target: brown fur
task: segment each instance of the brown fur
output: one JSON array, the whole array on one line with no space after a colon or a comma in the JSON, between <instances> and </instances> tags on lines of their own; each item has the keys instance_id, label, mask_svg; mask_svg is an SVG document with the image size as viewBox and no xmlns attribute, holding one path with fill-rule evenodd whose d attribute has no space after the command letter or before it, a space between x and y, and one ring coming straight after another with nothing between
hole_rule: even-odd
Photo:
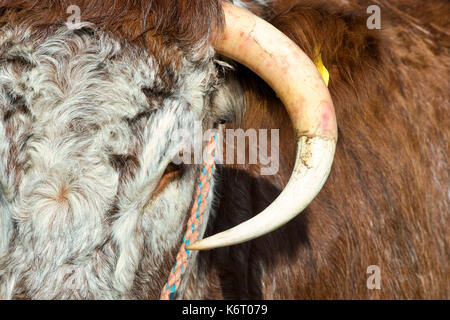
<instances>
[{"instance_id":1,"label":"brown fur","mask_svg":"<svg viewBox=\"0 0 450 320\"><path fill-rule=\"evenodd\" d=\"M217 27L221 27L223 18L219 2L214 0L195 1L161 0L142 1L136 0L110 0L106 1L94 0L0 0L0 6L2 13L3 22L8 21L14 24L24 23L31 26L45 30L66 22L69 15L66 11L70 5L78 5L81 10L82 21L91 23L122 36L127 40L135 40L140 37L149 37L157 35L163 37L167 42L175 41L188 46L194 44Z\"/></svg>"}]
</instances>

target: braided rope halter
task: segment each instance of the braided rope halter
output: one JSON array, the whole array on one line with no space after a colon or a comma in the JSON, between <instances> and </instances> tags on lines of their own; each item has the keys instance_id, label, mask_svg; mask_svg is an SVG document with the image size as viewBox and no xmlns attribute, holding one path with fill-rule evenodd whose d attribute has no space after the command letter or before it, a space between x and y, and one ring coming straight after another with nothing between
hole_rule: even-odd
<instances>
[{"instance_id":1,"label":"braided rope halter","mask_svg":"<svg viewBox=\"0 0 450 320\"><path fill-rule=\"evenodd\" d=\"M176 258L175 264L171 271L169 278L165 286L163 287L160 298L162 300L174 300L175 296L192 255L190 251L185 248L187 245L196 241L199 235L199 231L203 220L203 215L206 211L213 177L216 167L215 163L217 134L213 134L209 142L207 148L207 158L204 162L200 177L200 181L197 187L196 194L190 217L187 223L186 232Z\"/></svg>"}]
</instances>

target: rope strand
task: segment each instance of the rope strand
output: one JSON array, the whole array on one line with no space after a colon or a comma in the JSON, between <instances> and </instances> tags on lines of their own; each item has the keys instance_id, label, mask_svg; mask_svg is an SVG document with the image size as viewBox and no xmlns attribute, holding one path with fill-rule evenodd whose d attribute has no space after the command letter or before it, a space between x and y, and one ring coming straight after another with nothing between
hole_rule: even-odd
<instances>
[{"instance_id":1,"label":"rope strand","mask_svg":"<svg viewBox=\"0 0 450 320\"><path fill-rule=\"evenodd\" d=\"M217 135L213 135L208 145L208 159L204 162L202 171L200 177L200 182L197 188L196 195L194 199L194 204L191 210L191 215L188 221L185 235L183 239L181 247L177 255L174 266L171 271L168 281L162 290L160 300L174 300L182 279L192 254L189 250L186 250L185 246L196 241L199 235L199 231L203 220L203 215L206 210L208 202L208 197L210 190L215 169L215 156Z\"/></svg>"}]
</instances>

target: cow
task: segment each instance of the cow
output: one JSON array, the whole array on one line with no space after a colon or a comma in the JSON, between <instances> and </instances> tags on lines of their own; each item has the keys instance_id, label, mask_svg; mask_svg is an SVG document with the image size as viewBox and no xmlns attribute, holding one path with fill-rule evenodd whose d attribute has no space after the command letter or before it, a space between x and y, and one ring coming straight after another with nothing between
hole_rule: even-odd
<instances>
[{"instance_id":1,"label":"cow","mask_svg":"<svg viewBox=\"0 0 450 320\"><path fill-rule=\"evenodd\" d=\"M416 299L449 298L449 175L448 164L449 50L448 1L330 0L247 0L231 1L209 0L72 0L0 0L0 299L360 299ZM209 148L216 138L199 142L211 153L199 163L176 162L195 142L173 138L183 131L191 131L196 124L204 131L224 132L228 129L273 129L279 131L279 144L271 136L267 148L276 144L280 158L277 172L263 176L263 163L217 163L210 158L229 151ZM375 3L380 12L380 28L370 27L368 8ZM330 77L328 90L319 71L325 66ZM196 207L202 216L190 216Z\"/></svg>"}]
</instances>

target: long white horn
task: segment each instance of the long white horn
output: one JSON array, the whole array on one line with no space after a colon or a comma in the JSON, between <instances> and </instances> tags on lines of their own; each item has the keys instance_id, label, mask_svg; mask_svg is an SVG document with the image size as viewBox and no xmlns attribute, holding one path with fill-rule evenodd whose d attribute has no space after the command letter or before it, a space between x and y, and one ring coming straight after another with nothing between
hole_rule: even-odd
<instances>
[{"instance_id":1,"label":"long white horn","mask_svg":"<svg viewBox=\"0 0 450 320\"><path fill-rule=\"evenodd\" d=\"M261 213L249 220L233 228L187 246L187 250L203 250L238 244L266 234L284 225L305 209L321 190L330 172L337 142L337 126L333 103L328 90L315 65L297 45L272 25L249 12L224 1L223 6L227 23L224 32L214 46L218 53L237 61L251 69L269 84L284 104L295 129L298 144L295 167L287 186L275 201Z\"/></svg>"}]
</instances>

